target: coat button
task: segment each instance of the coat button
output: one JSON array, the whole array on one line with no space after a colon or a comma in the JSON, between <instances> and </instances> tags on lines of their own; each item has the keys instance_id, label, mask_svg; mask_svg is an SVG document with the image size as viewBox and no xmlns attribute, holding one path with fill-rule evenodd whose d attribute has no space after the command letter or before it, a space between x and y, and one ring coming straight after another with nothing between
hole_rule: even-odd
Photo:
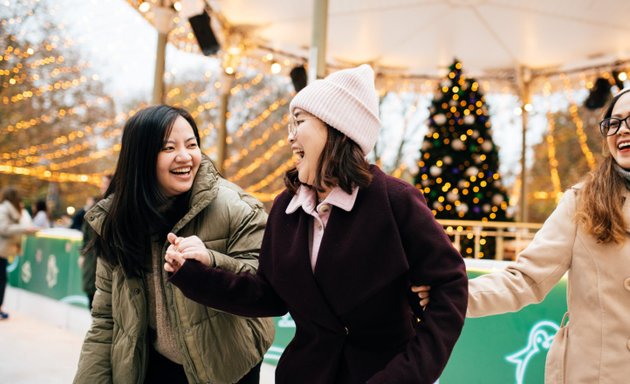
<instances>
[{"instance_id":1,"label":"coat button","mask_svg":"<svg viewBox=\"0 0 630 384\"><path fill-rule=\"evenodd\" d=\"M133 292L133 295L138 295L140 293L140 289L138 288L134 288L132 292Z\"/></svg>"},{"instance_id":2,"label":"coat button","mask_svg":"<svg viewBox=\"0 0 630 384\"><path fill-rule=\"evenodd\" d=\"M350 334L349 333L349 328L346 326L344 326L344 330L346 335Z\"/></svg>"},{"instance_id":3,"label":"coat button","mask_svg":"<svg viewBox=\"0 0 630 384\"><path fill-rule=\"evenodd\" d=\"M629 277L624 280L624 286L627 291L630 291L630 277Z\"/></svg>"},{"instance_id":4,"label":"coat button","mask_svg":"<svg viewBox=\"0 0 630 384\"><path fill-rule=\"evenodd\" d=\"M320 206L318 210L319 213L322 214L326 213L330 211L330 205L328 204L324 204Z\"/></svg>"}]
</instances>

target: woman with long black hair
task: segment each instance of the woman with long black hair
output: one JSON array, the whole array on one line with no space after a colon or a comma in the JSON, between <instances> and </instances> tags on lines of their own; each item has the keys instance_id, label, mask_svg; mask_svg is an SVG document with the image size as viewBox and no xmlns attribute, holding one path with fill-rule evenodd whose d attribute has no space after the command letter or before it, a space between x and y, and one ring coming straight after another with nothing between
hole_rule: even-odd
<instances>
[{"instance_id":1,"label":"woman with long black hair","mask_svg":"<svg viewBox=\"0 0 630 384\"><path fill-rule=\"evenodd\" d=\"M165 236L170 232L183 236L194 236L203 244L206 255L222 268L237 273L255 273L258 266L258 255L267 217L261 203L221 177L211 162L200 150L198 129L191 115L182 109L162 105L143 109L129 119L124 128L120 155L114 175L104 199L87 213L85 219L96 233L90 246L97 255L96 288L92 309L93 323L85 338L75 382L91 384L95 382L136 383L258 383L260 366L263 356L273 339L273 325L269 319L245 318L217 311L191 301L166 282L166 274L161 267L164 253L169 244Z\"/></svg>"}]
</instances>

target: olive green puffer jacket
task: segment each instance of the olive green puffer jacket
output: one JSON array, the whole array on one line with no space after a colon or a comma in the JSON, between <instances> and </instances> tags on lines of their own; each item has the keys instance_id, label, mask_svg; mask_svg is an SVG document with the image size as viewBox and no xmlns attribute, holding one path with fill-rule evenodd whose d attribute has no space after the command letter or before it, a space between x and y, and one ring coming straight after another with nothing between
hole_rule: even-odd
<instances>
[{"instance_id":1,"label":"olive green puffer jacket","mask_svg":"<svg viewBox=\"0 0 630 384\"><path fill-rule=\"evenodd\" d=\"M119 266L112 266L99 257L96 274L96 292L92 309L93 322L84 341L74 382L91 384L106 383L143 383L147 364L147 342L148 322L147 293L142 278L127 278ZM185 298L176 287L166 283L166 302L182 356L184 367L189 383L235 383L260 361L275 337L271 319L244 318L217 311ZM197 235L205 244L217 267L237 272L245 271L255 273L258 266L258 255L267 217L260 202L243 192L240 188L220 177L209 160L204 156L193 186L189 212L174 226L173 232L180 236ZM86 214L86 220L99 234L112 199L104 199ZM161 251L162 260L168 244L166 240Z\"/></svg>"}]
</instances>

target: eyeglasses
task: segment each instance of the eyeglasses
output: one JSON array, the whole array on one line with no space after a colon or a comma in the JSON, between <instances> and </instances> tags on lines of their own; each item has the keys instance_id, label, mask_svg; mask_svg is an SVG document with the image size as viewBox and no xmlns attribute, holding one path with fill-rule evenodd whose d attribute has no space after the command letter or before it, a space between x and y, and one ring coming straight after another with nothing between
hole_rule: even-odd
<instances>
[{"instance_id":1,"label":"eyeglasses","mask_svg":"<svg viewBox=\"0 0 630 384\"><path fill-rule=\"evenodd\" d=\"M630 114L626 118L622 119L612 117L604 119L600 123L600 131L603 136L611 136L616 134L619 130L625 121L626 127L630 129L630 120L629 122Z\"/></svg>"},{"instance_id":2,"label":"eyeglasses","mask_svg":"<svg viewBox=\"0 0 630 384\"><path fill-rule=\"evenodd\" d=\"M290 116L288 122L288 127L287 125L289 137L290 136L294 136L294 138L297 134L297 131L299 124L306 120L316 119L316 117L300 117L299 119L294 116Z\"/></svg>"}]
</instances>

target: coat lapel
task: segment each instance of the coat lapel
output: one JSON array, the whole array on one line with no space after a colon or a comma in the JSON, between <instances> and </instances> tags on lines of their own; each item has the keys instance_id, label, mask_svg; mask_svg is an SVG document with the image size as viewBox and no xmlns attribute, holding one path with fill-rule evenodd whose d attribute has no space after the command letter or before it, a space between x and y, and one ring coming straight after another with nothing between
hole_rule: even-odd
<instances>
[{"instance_id":1,"label":"coat lapel","mask_svg":"<svg viewBox=\"0 0 630 384\"><path fill-rule=\"evenodd\" d=\"M279 231L274 228L274 233L279 234L277 240L281 240L276 244L282 244L283 248L282 252L275 254L283 254L282 261L278 260L275 264L278 268L273 274L274 286L287 303L295 303L300 304L291 306L290 310L296 319L295 312L299 312L301 318L307 318L325 328L335 331L339 329L340 324L328 301L324 296L313 275L310 263L309 246L309 216L300 209L289 215L288 220L283 220L286 226Z\"/></svg>"},{"instance_id":2,"label":"coat lapel","mask_svg":"<svg viewBox=\"0 0 630 384\"><path fill-rule=\"evenodd\" d=\"M384 180L376 173L371 185L367 188L360 190L354 208L349 212L333 207L320 247L315 272L315 280L323 295L328 301L337 315L343 315L364 302L394 280L401 277L409 268L398 230L397 224L389 207Z\"/></svg>"}]
</instances>

